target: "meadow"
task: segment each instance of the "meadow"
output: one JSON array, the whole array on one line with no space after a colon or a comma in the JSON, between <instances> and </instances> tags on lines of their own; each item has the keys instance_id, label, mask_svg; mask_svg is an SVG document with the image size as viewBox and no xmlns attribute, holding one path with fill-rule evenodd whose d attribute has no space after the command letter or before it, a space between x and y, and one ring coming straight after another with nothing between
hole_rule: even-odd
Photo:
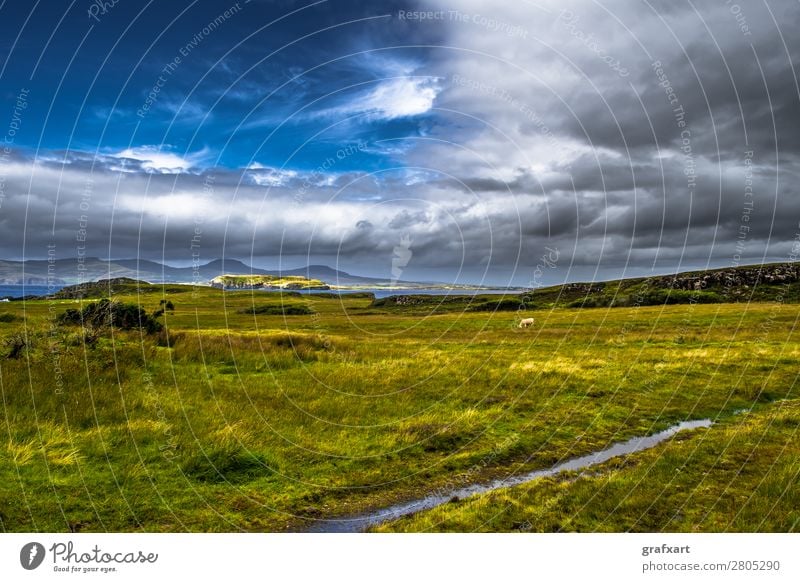
<instances>
[{"instance_id":1,"label":"meadow","mask_svg":"<svg viewBox=\"0 0 800 582\"><path fill-rule=\"evenodd\" d=\"M370 296L304 295L143 284L116 288L114 298L158 314L162 328L86 330L59 320L60 314L100 299L48 299L0 304L0 530L16 531L303 531L319 519L352 515L422 496L427 492L552 465L688 419L712 418L714 426L680 435L661 446L592 469L463 500L376 528L383 531L792 531L797 529L800 407L795 386L800 345L798 305L782 302L722 303L603 308L542 307L524 312L537 320L531 328L517 329L520 313L484 307L497 296L422 303L374 302Z\"/></svg>"}]
</instances>

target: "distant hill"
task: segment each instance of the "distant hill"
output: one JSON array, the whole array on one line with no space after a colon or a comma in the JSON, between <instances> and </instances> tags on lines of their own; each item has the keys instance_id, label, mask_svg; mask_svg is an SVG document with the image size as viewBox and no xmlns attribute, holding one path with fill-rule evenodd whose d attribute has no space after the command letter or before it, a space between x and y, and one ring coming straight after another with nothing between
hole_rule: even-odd
<instances>
[{"instance_id":1,"label":"distant hill","mask_svg":"<svg viewBox=\"0 0 800 582\"><path fill-rule=\"evenodd\" d=\"M800 263L776 263L764 265L686 272L676 274L598 282L580 282L530 290L515 296L465 295L449 294L446 300L434 295L414 295L413 287L409 287L410 295L399 290L398 294L374 302L373 307L390 308L413 308L446 303L453 309L466 306L473 311L500 311L560 307L620 307L696 303L726 303L775 301L785 303L800 303ZM284 271L282 275L232 275L218 276L211 281L213 286L227 288L245 288L324 289L330 283L346 281L381 281L376 279L360 278L322 266L312 266L307 268ZM162 286L126 277L118 277L66 287L56 294L56 298L100 297L118 293L179 293L189 291L191 287L183 285ZM319 274L320 278L306 277L298 272Z\"/></svg>"},{"instance_id":2,"label":"distant hill","mask_svg":"<svg viewBox=\"0 0 800 582\"><path fill-rule=\"evenodd\" d=\"M143 281L122 277L72 285L63 288L52 295L53 299L90 299L108 297L121 294L132 295L146 295L150 294L167 295L173 295L192 292L193 287L183 284L154 284ZM23 298L16 298L12 301L20 300ZM26 299L32 299L29 295Z\"/></svg>"},{"instance_id":3,"label":"distant hill","mask_svg":"<svg viewBox=\"0 0 800 582\"><path fill-rule=\"evenodd\" d=\"M192 267L175 267L144 259L124 259L109 261L91 257L80 262L76 259L58 259L51 264L46 260L8 261L0 261L0 284L9 285L23 284L34 285L47 285L49 275L54 285L64 285L118 278L128 278L157 283L167 282L207 284L210 279L227 273L234 274L273 274L272 272L252 267L236 259L218 259L199 266L196 270Z\"/></svg>"},{"instance_id":4,"label":"distant hill","mask_svg":"<svg viewBox=\"0 0 800 582\"><path fill-rule=\"evenodd\" d=\"M587 283L573 283L537 289L524 294L534 306L583 307L600 307L656 305L686 303L722 303L756 301L800 302L800 263L776 263L763 265L744 266L701 271L682 272L678 274Z\"/></svg>"},{"instance_id":5,"label":"distant hill","mask_svg":"<svg viewBox=\"0 0 800 582\"><path fill-rule=\"evenodd\" d=\"M436 284L424 282L398 281L355 275L323 265L311 265L300 268L280 270L268 270L256 268L236 259L216 259L197 267L175 267L144 259L118 259L108 261L97 258L86 258L80 262L76 259L57 259L52 264L45 260L11 261L0 261L0 285L46 285L50 283L60 286L111 279L124 278L146 281L152 283L185 283L208 284L212 279L225 275L258 275L280 277L303 277L307 279L318 280L335 287L377 287L396 286L410 288L429 287ZM452 288L465 288L470 286L451 285Z\"/></svg>"}]
</instances>

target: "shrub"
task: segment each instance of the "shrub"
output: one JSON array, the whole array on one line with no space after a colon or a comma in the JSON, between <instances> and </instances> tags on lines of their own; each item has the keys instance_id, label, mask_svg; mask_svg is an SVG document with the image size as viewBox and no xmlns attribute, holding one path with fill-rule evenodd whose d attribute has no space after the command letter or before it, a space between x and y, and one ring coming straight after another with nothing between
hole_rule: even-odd
<instances>
[{"instance_id":1,"label":"shrub","mask_svg":"<svg viewBox=\"0 0 800 582\"><path fill-rule=\"evenodd\" d=\"M0 323L11 323L17 320L18 318L14 314L10 313L0 313Z\"/></svg>"},{"instance_id":2,"label":"shrub","mask_svg":"<svg viewBox=\"0 0 800 582\"><path fill-rule=\"evenodd\" d=\"M695 303L717 303L722 302L722 298L716 292L702 291L693 291L673 289L657 289L644 294L631 294L627 295L621 294L615 297L607 296L589 296L570 302L567 307L587 308L596 307L610 307L652 306Z\"/></svg>"},{"instance_id":3,"label":"shrub","mask_svg":"<svg viewBox=\"0 0 800 582\"><path fill-rule=\"evenodd\" d=\"M721 297L717 293L705 291L694 291L671 289L672 290L660 289L646 294L641 303L643 305L662 305L677 304L700 303L718 303L722 301Z\"/></svg>"},{"instance_id":4,"label":"shrub","mask_svg":"<svg viewBox=\"0 0 800 582\"><path fill-rule=\"evenodd\" d=\"M592 296L588 297L585 297L574 301L568 304L567 307L588 308L604 307L608 307L610 302L607 298L603 297L597 297Z\"/></svg>"},{"instance_id":5,"label":"shrub","mask_svg":"<svg viewBox=\"0 0 800 582\"><path fill-rule=\"evenodd\" d=\"M480 304L471 306L468 311L477 311L481 312L492 311L510 311L525 310L532 307L531 303L515 298L504 298L499 300L490 301Z\"/></svg>"},{"instance_id":6,"label":"shrub","mask_svg":"<svg viewBox=\"0 0 800 582\"><path fill-rule=\"evenodd\" d=\"M28 346L27 340L24 334L20 333L16 333L4 340L4 345L10 349L10 350L6 357L10 359L17 359Z\"/></svg>"},{"instance_id":7,"label":"shrub","mask_svg":"<svg viewBox=\"0 0 800 582\"><path fill-rule=\"evenodd\" d=\"M274 305L269 305L253 306L239 311L239 313L254 315L310 315L315 312L303 304L276 304Z\"/></svg>"},{"instance_id":8,"label":"shrub","mask_svg":"<svg viewBox=\"0 0 800 582\"><path fill-rule=\"evenodd\" d=\"M137 329L143 329L149 334L159 332L163 326L155 319L162 313L156 312L150 316L139 305L122 303L115 300L103 299L98 302L89 304L81 310L69 309L58 317L58 323L64 325L82 325L93 328L108 328L113 327L124 330Z\"/></svg>"},{"instance_id":9,"label":"shrub","mask_svg":"<svg viewBox=\"0 0 800 582\"><path fill-rule=\"evenodd\" d=\"M170 332L166 327L162 327L158 332L156 336L156 345L160 347L166 347L170 348L174 347L177 342L185 336L181 333Z\"/></svg>"},{"instance_id":10,"label":"shrub","mask_svg":"<svg viewBox=\"0 0 800 582\"><path fill-rule=\"evenodd\" d=\"M374 293L368 292L344 292L340 293L336 292L319 292L315 293L309 293L308 296L311 297L323 299L340 299L344 298L351 299L369 299L374 301L375 297Z\"/></svg>"}]
</instances>

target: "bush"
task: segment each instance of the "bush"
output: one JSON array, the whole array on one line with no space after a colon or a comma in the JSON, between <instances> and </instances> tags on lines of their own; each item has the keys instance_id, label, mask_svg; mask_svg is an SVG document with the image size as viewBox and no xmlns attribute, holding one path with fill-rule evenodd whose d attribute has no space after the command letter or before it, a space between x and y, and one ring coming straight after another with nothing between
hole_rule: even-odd
<instances>
[{"instance_id":1,"label":"bush","mask_svg":"<svg viewBox=\"0 0 800 582\"><path fill-rule=\"evenodd\" d=\"M607 298L600 296L601 297L590 296L579 299L568 304L567 307L576 308L585 308L608 307L610 302Z\"/></svg>"},{"instance_id":2,"label":"bush","mask_svg":"<svg viewBox=\"0 0 800 582\"><path fill-rule=\"evenodd\" d=\"M318 292L316 293L309 293L308 296L311 297L325 299L369 299L374 301L375 297L374 293L368 292L344 292L340 293L334 292Z\"/></svg>"},{"instance_id":3,"label":"bush","mask_svg":"<svg viewBox=\"0 0 800 582\"><path fill-rule=\"evenodd\" d=\"M436 307L444 305L450 305L466 303L474 303L486 301L485 297L476 297L469 295L394 295L379 299L375 299L369 307L404 307L429 306Z\"/></svg>"},{"instance_id":4,"label":"bush","mask_svg":"<svg viewBox=\"0 0 800 582\"><path fill-rule=\"evenodd\" d=\"M22 333L16 333L4 340L4 345L10 349L9 353L5 356L9 359L15 359L19 358L23 351L28 347L28 343L24 334Z\"/></svg>"},{"instance_id":5,"label":"bush","mask_svg":"<svg viewBox=\"0 0 800 582\"><path fill-rule=\"evenodd\" d=\"M274 305L269 305L253 306L239 311L239 313L254 315L310 315L315 312L303 304L276 304Z\"/></svg>"},{"instance_id":6,"label":"bush","mask_svg":"<svg viewBox=\"0 0 800 582\"><path fill-rule=\"evenodd\" d=\"M155 319L162 313L156 312L150 316L139 305L122 303L115 300L103 299L98 302L89 304L81 310L69 309L58 317L58 323L64 325L81 325L92 328L108 328L113 327L124 330L137 329L143 329L149 334L159 332L163 326Z\"/></svg>"},{"instance_id":7,"label":"bush","mask_svg":"<svg viewBox=\"0 0 800 582\"><path fill-rule=\"evenodd\" d=\"M718 303L723 300L717 293L705 291L671 290L659 289L646 294L643 299L640 305L662 305L677 304L700 303Z\"/></svg>"},{"instance_id":8,"label":"bush","mask_svg":"<svg viewBox=\"0 0 800 582\"><path fill-rule=\"evenodd\" d=\"M510 311L525 310L532 307L532 303L516 298L504 298L499 300L489 301L478 305L474 305L469 308L469 311L477 311L481 312L492 311Z\"/></svg>"},{"instance_id":9,"label":"bush","mask_svg":"<svg viewBox=\"0 0 800 582\"><path fill-rule=\"evenodd\" d=\"M11 323L17 320L18 318L14 314L10 313L0 313L0 323Z\"/></svg>"},{"instance_id":10,"label":"bush","mask_svg":"<svg viewBox=\"0 0 800 582\"><path fill-rule=\"evenodd\" d=\"M156 318L159 317L165 313L165 311L174 311L174 304L170 301L163 299L159 303L160 308L153 313L152 317Z\"/></svg>"},{"instance_id":11,"label":"bush","mask_svg":"<svg viewBox=\"0 0 800 582\"><path fill-rule=\"evenodd\" d=\"M575 308L612 307L652 306L697 303L719 303L723 300L717 293L706 291L694 291L671 289L657 289L644 294L617 295L616 297L606 296L589 296L570 302L567 307Z\"/></svg>"},{"instance_id":12,"label":"bush","mask_svg":"<svg viewBox=\"0 0 800 582\"><path fill-rule=\"evenodd\" d=\"M156 345L160 347L165 347L170 348L174 347L177 342L184 337L183 333L170 332L166 327L162 327L158 332L156 336Z\"/></svg>"}]
</instances>

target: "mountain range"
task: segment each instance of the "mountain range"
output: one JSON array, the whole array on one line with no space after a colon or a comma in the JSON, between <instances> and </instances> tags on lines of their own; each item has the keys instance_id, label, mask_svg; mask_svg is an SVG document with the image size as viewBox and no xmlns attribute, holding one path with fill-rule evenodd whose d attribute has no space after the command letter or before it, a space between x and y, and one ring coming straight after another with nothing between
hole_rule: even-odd
<instances>
[{"instance_id":1,"label":"mountain range","mask_svg":"<svg viewBox=\"0 0 800 582\"><path fill-rule=\"evenodd\" d=\"M398 281L355 275L323 265L309 265L305 267L283 270L268 270L252 267L237 259L216 259L200 266L176 267L145 259L119 259L110 261L97 258L87 258L80 260L72 259L11 261L0 259L0 285L46 285L61 286L122 277L141 280L153 283L186 283L207 284L211 279L224 275L270 275L282 277L297 276L320 280L330 285L346 287L350 286L373 287L393 286L411 288L441 286L441 283ZM461 287L457 285L447 285L451 287Z\"/></svg>"}]
</instances>

